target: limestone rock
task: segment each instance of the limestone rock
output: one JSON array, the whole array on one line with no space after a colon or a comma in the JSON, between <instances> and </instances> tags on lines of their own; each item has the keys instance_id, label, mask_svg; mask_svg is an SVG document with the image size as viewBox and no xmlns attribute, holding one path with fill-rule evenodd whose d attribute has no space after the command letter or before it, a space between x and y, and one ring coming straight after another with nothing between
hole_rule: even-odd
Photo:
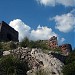
<instances>
[{"instance_id":1,"label":"limestone rock","mask_svg":"<svg viewBox=\"0 0 75 75\"><path fill-rule=\"evenodd\" d=\"M32 49L31 53L32 57L33 57L37 59L38 59L43 62L44 66L44 69L48 75L62 75L62 72L61 71L64 64L59 60L56 58L52 56L54 55L49 55L44 53L41 51L37 49Z\"/></svg>"},{"instance_id":2,"label":"limestone rock","mask_svg":"<svg viewBox=\"0 0 75 75\"><path fill-rule=\"evenodd\" d=\"M10 49L10 54L14 55L15 56L22 61L26 61L28 64L28 66L30 69L31 70L27 71L27 75L36 75L36 72L42 71L43 74L44 72L44 75L63 75L61 71L64 64L58 59L51 54L47 55L49 54L43 53L41 49L36 49L38 48L32 49L28 48L18 47L17 49L11 50Z\"/></svg>"}]
</instances>

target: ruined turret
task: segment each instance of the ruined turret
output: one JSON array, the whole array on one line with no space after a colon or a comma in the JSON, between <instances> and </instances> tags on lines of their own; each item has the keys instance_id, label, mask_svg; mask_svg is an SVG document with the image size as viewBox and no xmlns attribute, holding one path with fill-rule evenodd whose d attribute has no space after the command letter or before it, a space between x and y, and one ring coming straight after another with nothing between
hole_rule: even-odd
<instances>
[{"instance_id":1,"label":"ruined turret","mask_svg":"<svg viewBox=\"0 0 75 75\"><path fill-rule=\"evenodd\" d=\"M53 49L57 48L58 44L57 39L58 38L54 36L52 37L48 40L48 44L49 48Z\"/></svg>"}]
</instances>

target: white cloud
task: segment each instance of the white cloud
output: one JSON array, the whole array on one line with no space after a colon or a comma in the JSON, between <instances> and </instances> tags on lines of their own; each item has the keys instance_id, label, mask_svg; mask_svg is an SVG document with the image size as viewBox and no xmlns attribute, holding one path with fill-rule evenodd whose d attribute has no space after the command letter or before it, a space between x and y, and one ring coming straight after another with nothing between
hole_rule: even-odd
<instances>
[{"instance_id":1,"label":"white cloud","mask_svg":"<svg viewBox=\"0 0 75 75\"><path fill-rule=\"evenodd\" d=\"M36 1L43 5L48 6L55 6L55 0L38 0Z\"/></svg>"},{"instance_id":2,"label":"white cloud","mask_svg":"<svg viewBox=\"0 0 75 75\"><path fill-rule=\"evenodd\" d=\"M66 39L62 37L58 36L57 40L58 38L58 44L60 45L64 43L65 40L66 42Z\"/></svg>"},{"instance_id":3,"label":"white cloud","mask_svg":"<svg viewBox=\"0 0 75 75\"><path fill-rule=\"evenodd\" d=\"M29 37L33 39L31 40L37 40L41 39L42 40L46 40L53 36L57 36L57 34L52 31L52 29L45 26L44 28L42 25L42 27L39 25L36 30L32 30L31 33L31 37Z\"/></svg>"},{"instance_id":4,"label":"white cloud","mask_svg":"<svg viewBox=\"0 0 75 75\"><path fill-rule=\"evenodd\" d=\"M75 9L73 9L70 13L74 15L75 18Z\"/></svg>"},{"instance_id":5,"label":"white cloud","mask_svg":"<svg viewBox=\"0 0 75 75\"><path fill-rule=\"evenodd\" d=\"M67 7L68 6L75 6L75 0L56 0L56 2L63 5Z\"/></svg>"},{"instance_id":6,"label":"white cloud","mask_svg":"<svg viewBox=\"0 0 75 75\"><path fill-rule=\"evenodd\" d=\"M23 20L17 19L16 19L12 21L8 24L17 31L19 32L19 39L21 42L21 40L25 38L23 37L29 37L30 33L30 30L31 28L23 22L21 21Z\"/></svg>"},{"instance_id":7,"label":"white cloud","mask_svg":"<svg viewBox=\"0 0 75 75\"><path fill-rule=\"evenodd\" d=\"M67 7L68 6L75 6L75 0L36 0L37 2L45 6L54 6L58 4L59 4L63 5Z\"/></svg>"},{"instance_id":8,"label":"white cloud","mask_svg":"<svg viewBox=\"0 0 75 75\"><path fill-rule=\"evenodd\" d=\"M17 19L16 19L12 21L8 24L15 29L15 30L19 32L19 40L20 42L23 38L24 40L24 37L27 37L31 40L46 40L53 36L57 36L57 34L56 33L52 31L52 29L45 26L44 28L42 25L42 27L39 25L36 30L31 30L31 27L27 25L23 22L21 21L23 20Z\"/></svg>"},{"instance_id":9,"label":"white cloud","mask_svg":"<svg viewBox=\"0 0 75 75\"><path fill-rule=\"evenodd\" d=\"M74 29L75 23L75 16L73 14L69 13L65 14L64 14L60 16L58 15L54 17L54 19L56 23L56 24L55 28L59 30L60 31L65 33L70 31Z\"/></svg>"},{"instance_id":10,"label":"white cloud","mask_svg":"<svg viewBox=\"0 0 75 75\"><path fill-rule=\"evenodd\" d=\"M61 38L60 42L63 43L65 40L65 38Z\"/></svg>"}]
</instances>

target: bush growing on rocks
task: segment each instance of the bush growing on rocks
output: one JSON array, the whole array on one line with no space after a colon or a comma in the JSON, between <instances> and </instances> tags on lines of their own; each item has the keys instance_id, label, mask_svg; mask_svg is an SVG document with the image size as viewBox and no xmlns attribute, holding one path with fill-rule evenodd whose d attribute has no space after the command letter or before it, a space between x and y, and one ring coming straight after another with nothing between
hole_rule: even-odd
<instances>
[{"instance_id":1,"label":"bush growing on rocks","mask_svg":"<svg viewBox=\"0 0 75 75\"><path fill-rule=\"evenodd\" d=\"M28 66L26 62L23 62L16 58L10 55L3 57L0 59L0 75L26 75L26 73L29 69L28 70Z\"/></svg>"},{"instance_id":2,"label":"bush growing on rocks","mask_svg":"<svg viewBox=\"0 0 75 75\"><path fill-rule=\"evenodd\" d=\"M20 42L21 47L29 47L29 40L26 36L21 42L21 44Z\"/></svg>"},{"instance_id":3,"label":"bush growing on rocks","mask_svg":"<svg viewBox=\"0 0 75 75\"><path fill-rule=\"evenodd\" d=\"M75 50L71 52L67 58L65 62L66 65L64 66L62 71L64 74L65 75L75 75Z\"/></svg>"},{"instance_id":4,"label":"bush growing on rocks","mask_svg":"<svg viewBox=\"0 0 75 75\"><path fill-rule=\"evenodd\" d=\"M47 72L42 69L39 70L35 72L37 73L34 75L49 75L46 73Z\"/></svg>"},{"instance_id":5,"label":"bush growing on rocks","mask_svg":"<svg viewBox=\"0 0 75 75\"><path fill-rule=\"evenodd\" d=\"M13 42L10 43L10 48L12 49L16 49L17 47L15 43Z\"/></svg>"},{"instance_id":6,"label":"bush growing on rocks","mask_svg":"<svg viewBox=\"0 0 75 75\"><path fill-rule=\"evenodd\" d=\"M15 42L11 41L9 42L2 42L2 46L3 50L9 50L16 49L17 48L17 44L16 46Z\"/></svg>"},{"instance_id":7,"label":"bush growing on rocks","mask_svg":"<svg viewBox=\"0 0 75 75\"><path fill-rule=\"evenodd\" d=\"M69 64L64 66L63 71L62 71L64 75L75 75L75 62L73 62Z\"/></svg>"}]
</instances>

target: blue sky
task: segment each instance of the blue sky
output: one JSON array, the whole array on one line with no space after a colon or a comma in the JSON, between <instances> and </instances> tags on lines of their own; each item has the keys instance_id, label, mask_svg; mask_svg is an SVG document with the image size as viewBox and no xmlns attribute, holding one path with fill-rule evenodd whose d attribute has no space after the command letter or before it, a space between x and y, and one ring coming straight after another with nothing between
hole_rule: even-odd
<instances>
[{"instance_id":1,"label":"blue sky","mask_svg":"<svg viewBox=\"0 0 75 75\"><path fill-rule=\"evenodd\" d=\"M19 39L22 40L26 35L29 39L34 40L42 39L44 40L48 39L52 36L54 36L54 35L58 37L59 44L69 43L72 44L73 48L75 47L75 29L74 31L75 23L75 0L55 0L57 1L53 0L0 0L0 21L2 21L2 20L6 22L12 27L18 31L19 31Z\"/></svg>"}]
</instances>

